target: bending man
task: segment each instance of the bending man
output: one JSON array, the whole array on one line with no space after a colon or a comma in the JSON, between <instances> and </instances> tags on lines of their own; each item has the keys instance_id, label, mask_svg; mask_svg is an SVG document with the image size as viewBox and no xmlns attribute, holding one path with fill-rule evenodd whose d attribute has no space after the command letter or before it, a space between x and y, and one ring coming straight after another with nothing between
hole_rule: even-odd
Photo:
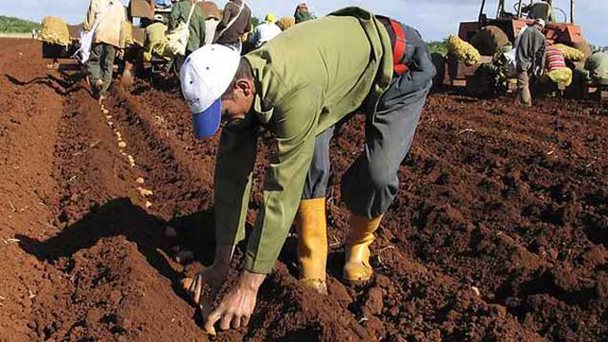
<instances>
[{"instance_id":1,"label":"bending man","mask_svg":"<svg viewBox=\"0 0 608 342\"><path fill-rule=\"evenodd\" d=\"M349 283L363 283L372 277L369 246L374 241L374 233L399 189L398 170L410 147L435 72L427 46L415 29L383 17L376 17L360 8L347 8L305 25L297 25L243 58L226 47L214 45L197 50L185 63L181 75L183 93L194 114L196 134L200 137L212 136L220 125L220 112L228 122L222 132L215 175L215 204L217 249L214 264L196 277L190 289L196 302L200 302L201 283L208 282L215 289L224 281L235 245L245 237L244 228L251 186L251 175L255 164L257 137L261 127L276 133L277 152L267 170L264 185L264 201L248 243L244 271L237 286L225 296L220 306L206 318L206 330L212 331L214 323L221 321L221 329L246 325L255 305L258 288L274 266L294 218L298 216L296 227L300 237L298 252L302 284L326 294L327 231L325 213L325 198L330 166L329 143L336 125L354 112L363 112L367 115L365 149L345 175L342 184L342 197L351 212L351 231L347 241L344 280Z\"/></svg>"}]
</instances>

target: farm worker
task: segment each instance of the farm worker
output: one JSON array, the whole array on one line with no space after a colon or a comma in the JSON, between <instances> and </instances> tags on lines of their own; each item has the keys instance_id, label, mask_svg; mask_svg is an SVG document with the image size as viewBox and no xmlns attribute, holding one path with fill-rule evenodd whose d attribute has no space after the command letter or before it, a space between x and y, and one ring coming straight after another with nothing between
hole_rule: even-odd
<instances>
[{"instance_id":1,"label":"farm worker","mask_svg":"<svg viewBox=\"0 0 608 342\"><path fill-rule=\"evenodd\" d=\"M202 4L203 10L207 17L205 23L206 28L205 33L204 45L208 45L213 43L213 41L216 31L221 19L222 19L222 15L219 9L216 4L210 1L204 1Z\"/></svg>"},{"instance_id":2,"label":"farm worker","mask_svg":"<svg viewBox=\"0 0 608 342\"><path fill-rule=\"evenodd\" d=\"M571 69L567 67L565 58L563 52L554 46L550 45L552 46L547 46L545 54L546 66L546 75L551 81L557 85L558 89L562 89L562 90L571 85L573 77L573 73Z\"/></svg>"},{"instance_id":3,"label":"farm worker","mask_svg":"<svg viewBox=\"0 0 608 342\"><path fill-rule=\"evenodd\" d=\"M83 27L85 31L95 30L94 38L89 59L87 63L87 68L90 84L93 94L97 96L102 100L106 95L112 81L112 76L115 57L118 53L119 55L125 44L125 34L122 23L126 20L126 9L119 0L91 0Z\"/></svg>"},{"instance_id":4,"label":"farm worker","mask_svg":"<svg viewBox=\"0 0 608 342\"><path fill-rule=\"evenodd\" d=\"M265 21L254 29L253 35L251 37L251 41L257 49L272 39L279 35L283 31L275 24L276 20L275 14L270 13L265 16Z\"/></svg>"},{"instance_id":5,"label":"farm worker","mask_svg":"<svg viewBox=\"0 0 608 342\"><path fill-rule=\"evenodd\" d=\"M229 0L225 6L222 20L218 26L215 38L215 43L227 46L239 52L242 50L242 46L241 37L251 31L251 17L252 13L250 8L245 4L244 0Z\"/></svg>"},{"instance_id":6,"label":"farm worker","mask_svg":"<svg viewBox=\"0 0 608 342\"><path fill-rule=\"evenodd\" d=\"M585 67L589 72L590 79L598 86L608 86L608 54L601 51L597 51L590 56L587 61Z\"/></svg>"},{"instance_id":7,"label":"farm worker","mask_svg":"<svg viewBox=\"0 0 608 342\"><path fill-rule=\"evenodd\" d=\"M556 20L555 10L553 9L551 0L543 0L540 2L536 2L530 5L524 7L523 10L528 12L528 17L531 19L542 19L547 22L555 22Z\"/></svg>"},{"instance_id":8,"label":"farm worker","mask_svg":"<svg viewBox=\"0 0 608 342\"><path fill-rule=\"evenodd\" d=\"M179 70L186 56L187 56L197 49L203 46L205 41L205 31L206 27L205 16L202 6L197 5L198 0L182 0L175 3L172 8L169 18L168 32L174 31L182 23L187 23L191 12L192 6L196 6L190 20L188 42L186 48L185 56L178 55L174 56L174 63L176 70Z\"/></svg>"},{"instance_id":9,"label":"farm worker","mask_svg":"<svg viewBox=\"0 0 608 342\"><path fill-rule=\"evenodd\" d=\"M546 23L541 19L536 19L532 24L523 29L518 36L515 43L515 51L517 74L517 86L518 92L517 101L527 106L532 106L532 101L529 84L531 75L540 76L544 70L545 61L546 37L541 33Z\"/></svg>"},{"instance_id":10,"label":"farm worker","mask_svg":"<svg viewBox=\"0 0 608 342\"><path fill-rule=\"evenodd\" d=\"M346 261L342 276L347 283L361 283L371 279L370 250L374 235L399 188L398 170L411 145L435 72L428 47L415 29L384 17L376 17L361 8L349 7L306 25L296 25L267 44L241 58L235 52L218 45L207 46L193 53L186 61L180 75L183 95L191 108L197 137L210 137L218 130L222 116L227 122L221 134L215 173L215 206L217 251L213 265L196 276L190 290L194 300L201 304L201 283L208 282L214 289L222 284L228 271L235 245L245 237L245 226L259 131L264 127L276 133L277 152L266 172L264 187L264 200L247 246L245 268L237 285L224 298L219 308L206 317L206 330L212 331L214 323L221 320L222 329L246 325L255 305L257 292L266 275L271 272L294 219L300 240L297 248L302 284L321 293L326 293L327 227L325 214L327 185L330 173L329 143L337 125L355 112L366 114L366 139L363 151L344 176L341 194L350 212L350 232L346 244Z\"/></svg>"},{"instance_id":11,"label":"farm worker","mask_svg":"<svg viewBox=\"0 0 608 342\"><path fill-rule=\"evenodd\" d=\"M313 15L310 12L307 3L300 3L296 8L294 15L295 21L296 24L313 19L314 19Z\"/></svg>"}]
</instances>

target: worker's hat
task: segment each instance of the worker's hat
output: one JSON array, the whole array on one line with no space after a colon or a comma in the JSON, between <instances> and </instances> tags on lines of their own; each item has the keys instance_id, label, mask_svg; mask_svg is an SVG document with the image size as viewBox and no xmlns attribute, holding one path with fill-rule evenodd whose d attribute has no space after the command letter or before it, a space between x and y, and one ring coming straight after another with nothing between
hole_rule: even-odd
<instances>
[{"instance_id":1,"label":"worker's hat","mask_svg":"<svg viewBox=\"0 0 608 342\"><path fill-rule=\"evenodd\" d=\"M220 126L221 118L221 97L231 84L236 73L240 62L240 54L236 51L221 45L213 44L202 47L191 54L185 61L180 70L180 77L182 93L190 108L193 115L194 130L196 138L205 138L214 135Z\"/></svg>"},{"instance_id":2,"label":"worker's hat","mask_svg":"<svg viewBox=\"0 0 608 342\"><path fill-rule=\"evenodd\" d=\"M277 21L276 17L274 13L268 13L265 17L265 21L269 23L275 23Z\"/></svg>"}]
</instances>

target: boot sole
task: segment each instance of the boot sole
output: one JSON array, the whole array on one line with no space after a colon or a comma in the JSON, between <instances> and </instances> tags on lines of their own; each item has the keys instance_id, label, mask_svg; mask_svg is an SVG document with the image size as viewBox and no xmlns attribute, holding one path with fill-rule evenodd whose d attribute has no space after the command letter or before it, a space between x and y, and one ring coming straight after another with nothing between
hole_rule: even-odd
<instances>
[{"instance_id":1,"label":"boot sole","mask_svg":"<svg viewBox=\"0 0 608 342\"><path fill-rule=\"evenodd\" d=\"M367 284L371 279L371 277L367 279L349 279L343 278L344 282L351 286L361 286Z\"/></svg>"}]
</instances>

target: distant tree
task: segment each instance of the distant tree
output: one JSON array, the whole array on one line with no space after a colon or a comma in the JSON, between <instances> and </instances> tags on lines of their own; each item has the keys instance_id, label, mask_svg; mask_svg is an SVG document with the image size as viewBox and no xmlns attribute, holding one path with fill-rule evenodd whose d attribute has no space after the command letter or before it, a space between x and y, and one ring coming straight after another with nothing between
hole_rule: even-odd
<instances>
[{"instance_id":1,"label":"distant tree","mask_svg":"<svg viewBox=\"0 0 608 342\"><path fill-rule=\"evenodd\" d=\"M258 18L253 16L251 18L251 26L254 28L258 26L261 22L262 21Z\"/></svg>"},{"instance_id":2,"label":"distant tree","mask_svg":"<svg viewBox=\"0 0 608 342\"><path fill-rule=\"evenodd\" d=\"M428 44L431 51L431 53L437 53L443 55L441 56L446 56L448 52L447 43L447 38L446 38L442 41L433 41L429 43Z\"/></svg>"},{"instance_id":3,"label":"distant tree","mask_svg":"<svg viewBox=\"0 0 608 342\"><path fill-rule=\"evenodd\" d=\"M40 24L34 22L13 17L0 16L0 32L7 33L31 33L35 29L40 29Z\"/></svg>"}]
</instances>

